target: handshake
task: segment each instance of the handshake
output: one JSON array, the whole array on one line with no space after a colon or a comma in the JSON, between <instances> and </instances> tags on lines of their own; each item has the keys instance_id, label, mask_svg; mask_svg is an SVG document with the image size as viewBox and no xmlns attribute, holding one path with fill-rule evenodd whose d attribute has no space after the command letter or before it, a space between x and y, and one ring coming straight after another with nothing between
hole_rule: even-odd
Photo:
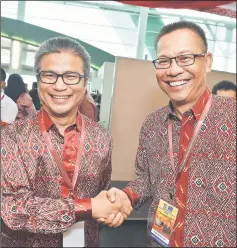
<instances>
[{"instance_id":1,"label":"handshake","mask_svg":"<svg viewBox=\"0 0 237 248\"><path fill-rule=\"evenodd\" d=\"M125 192L116 188L111 188L110 190L106 191L101 191L96 197L92 198L92 218L94 219L99 223L107 225L111 227L116 227L120 226L123 222L131 213L133 209L130 200Z\"/></svg>"}]
</instances>

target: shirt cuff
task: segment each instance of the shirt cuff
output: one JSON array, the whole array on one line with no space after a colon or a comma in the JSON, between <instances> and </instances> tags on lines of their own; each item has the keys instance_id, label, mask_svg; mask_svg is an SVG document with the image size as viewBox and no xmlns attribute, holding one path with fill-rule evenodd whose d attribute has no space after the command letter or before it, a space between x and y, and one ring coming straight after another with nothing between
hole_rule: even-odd
<instances>
[{"instance_id":1,"label":"shirt cuff","mask_svg":"<svg viewBox=\"0 0 237 248\"><path fill-rule=\"evenodd\" d=\"M93 219L92 218L92 211L91 198L81 199L77 198L76 197L74 201L75 203L75 213L76 221L83 220Z\"/></svg>"},{"instance_id":2,"label":"shirt cuff","mask_svg":"<svg viewBox=\"0 0 237 248\"><path fill-rule=\"evenodd\" d=\"M129 188L125 188L123 189L122 189L128 196L131 202L132 206L134 206L139 198L140 198L138 194L137 194Z\"/></svg>"}]
</instances>

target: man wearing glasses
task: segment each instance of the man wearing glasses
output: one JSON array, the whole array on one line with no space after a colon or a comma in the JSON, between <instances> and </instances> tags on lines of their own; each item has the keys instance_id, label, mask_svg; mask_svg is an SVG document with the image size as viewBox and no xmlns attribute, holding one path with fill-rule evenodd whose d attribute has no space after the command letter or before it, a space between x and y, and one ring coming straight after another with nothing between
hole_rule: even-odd
<instances>
[{"instance_id":1,"label":"man wearing glasses","mask_svg":"<svg viewBox=\"0 0 237 248\"><path fill-rule=\"evenodd\" d=\"M117 198L116 203L111 203L106 196L106 190L110 188L111 172L111 160L112 142L109 133L97 123L78 112L79 107L85 95L87 82L90 70L90 56L83 46L73 39L62 37L56 37L45 41L39 48L35 57L35 71L37 72L38 90L42 105L40 111L10 125L2 130L1 147L1 177L2 202L1 211L1 247L99 247L99 224L95 221L99 218L106 218L111 214L118 214L117 223L119 226L131 211L130 200Z\"/></svg>"},{"instance_id":2,"label":"man wearing glasses","mask_svg":"<svg viewBox=\"0 0 237 248\"><path fill-rule=\"evenodd\" d=\"M207 73L211 71L212 61L212 54L208 51L207 42L204 31L196 23L181 21L163 27L156 40L157 59L153 61L155 68L157 81L160 87L170 98L169 105L155 111L148 116L142 126L136 160L136 171L137 177L135 181L129 183L123 191L113 188L108 191L107 195L111 202L118 196L122 197L126 195L130 198L133 208L138 209L147 199L152 198L152 203L149 210L148 219L148 225L149 245L153 247L161 246L180 247L214 247L219 246L236 247L236 101L232 98L221 98L215 95L211 95L207 87ZM155 216L160 217L171 224L172 230L170 237L165 236L162 232L162 228L156 225ZM106 219L105 224L113 223L113 216Z\"/></svg>"}]
</instances>

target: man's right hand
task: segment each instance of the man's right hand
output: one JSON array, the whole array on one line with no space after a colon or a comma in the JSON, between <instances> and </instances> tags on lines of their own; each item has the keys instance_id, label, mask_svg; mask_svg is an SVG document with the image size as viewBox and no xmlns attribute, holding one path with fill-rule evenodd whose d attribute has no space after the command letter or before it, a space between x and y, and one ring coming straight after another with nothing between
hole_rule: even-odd
<instances>
[{"instance_id":1,"label":"man's right hand","mask_svg":"<svg viewBox=\"0 0 237 248\"><path fill-rule=\"evenodd\" d=\"M107 219L110 214L114 214L115 215L120 212L121 212L122 208L122 203L120 199L116 199L116 201L110 202L107 197L107 191L101 191L96 197L92 198L92 217L95 219Z\"/></svg>"},{"instance_id":2,"label":"man's right hand","mask_svg":"<svg viewBox=\"0 0 237 248\"><path fill-rule=\"evenodd\" d=\"M106 194L107 197L110 202L113 203L119 200L120 200L122 204L121 208L121 212L120 212L116 214L113 213L109 215L107 219L101 218L97 219L98 224L99 223L102 223L111 227L116 227L120 226L127 217L128 216L130 215L133 209L131 205L130 199L128 197L126 193L119 189L112 187L114 188L109 189Z\"/></svg>"}]
</instances>

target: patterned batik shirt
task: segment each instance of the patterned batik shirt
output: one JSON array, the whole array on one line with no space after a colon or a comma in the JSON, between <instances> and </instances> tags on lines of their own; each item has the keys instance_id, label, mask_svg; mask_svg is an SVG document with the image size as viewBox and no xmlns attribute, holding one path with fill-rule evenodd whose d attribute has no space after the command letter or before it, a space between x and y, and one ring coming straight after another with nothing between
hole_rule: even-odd
<instances>
[{"instance_id":1,"label":"patterned batik shirt","mask_svg":"<svg viewBox=\"0 0 237 248\"><path fill-rule=\"evenodd\" d=\"M33 114L2 128L1 141L1 247L62 247L62 233L64 232L77 221L85 220L85 245L89 247L97 247L99 244L99 233L100 227L92 218L91 199L103 190L107 190L110 186L111 176L111 160L112 144L111 137L106 129L102 128L99 124L84 116L86 134L85 139L84 149L74 195L67 194L67 187L62 177L59 167L50 153L46 143L40 131L37 114ZM63 162L63 165L70 178L74 168L80 135L80 128L75 124L69 127L65 130L64 137L60 135L59 131L46 114L44 118L45 125L54 147L58 155Z\"/></svg>"},{"instance_id":2,"label":"patterned batik shirt","mask_svg":"<svg viewBox=\"0 0 237 248\"><path fill-rule=\"evenodd\" d=\"M136 160L136 180L128 184L124 190L130 198L135 209L140 208L145 201L152 197L152 203L149 210L148 217L148 232L149 246L156 247L160 245L150 238L151 227L154 221L154 217L160 198L179 208L176 199L171 200L169 195L170 189L174 188L178 191L178 185L185 185L186 190L185 201L185 210L179 219L184 221L181 239L181 246L188 247L215 247L219 246L232 247L236 247L236 102L234 99L213 95L212 104L201 128L195 143L193 147L189 161L190 165L189 170L182 182L174 183L174 173L171 165L169 153L168 129L168 118L172 118L172 137L175 167L177 173L182 151L183 139L186 130L184 123L175 116L171 104L165 107L155 111L148 116L142 126ZM194 127L197 123L196 105L182 116L187 117L194 121ZM171 241L171 245L176 245L172 236ZM205 97L207 90L201 97L201 102ZM200 104L200 98L197 103Z\"/></svg>"}]
</instances>

